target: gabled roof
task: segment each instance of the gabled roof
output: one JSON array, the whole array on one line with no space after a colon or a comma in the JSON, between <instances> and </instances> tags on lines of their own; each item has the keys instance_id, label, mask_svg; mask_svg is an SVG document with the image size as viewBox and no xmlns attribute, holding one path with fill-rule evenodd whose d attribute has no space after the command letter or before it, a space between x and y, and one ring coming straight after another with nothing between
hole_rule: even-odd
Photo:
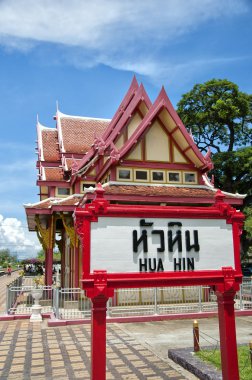
<instances>
[{"instance_id":1,"label":"gabled roof","mask_svg":"<svg viewBox=\"0 0 252 380\"><path fill-rule=\"evenodd\" d=\"M36 231L36 226L35 215L42 214L53 214L53 212L65 211L68 212L73 212L75 208L79 205L80 202L84 195L77 194L73 194L68 197L64 198L48 198L39 202L31 204L24 204L24 208L25 208L28 225L30 231Z\"/></svg>"},{"instance_id":2,"label":"gabled roof","mask_svg":"<svg viewBox=\"0 0 252 380\"><path fill-rule=\"evenodd\" d=\"M199 169L203 172L210 170L213 166L209 155L203 156L195 144L191 136L187 131L181 120L172 105L163 87L161 91L153 105L151 105L148 111L136 129L120 149L116 149L113 146L113 142L123 126L127 123L127 111L129 108L129 114L131 115L136 104L133 98L124 115L118 123L110 133L108 139L104 142L104 149L106 149L110 143L111 151L109 158L100 170L96 179L99 181L105 174L109 170L110 166L122 159L134 148L136 143L140 140L149 129L155 120L157 120L164 125L167 131L172 138L182 150L182 153L186 156L189 161L193 163L195 167ZM82 161L78 171L80 174L85 171L85 166L91 158L95 161L99 153L98 148L95 155L88 152L86 159ZM136 94L141 92L142 95L144 92L144 88L140 86ZM132 110L130 107L132 104Z\"/></svg>"},{"instance_id":3,"label":"gabled roof","mask_svg":"<svg viewBox=\"0 0 252 380\"><path fill-rule=\"evenodd\" d=\"M100 137L110 122L110 119L105 119L84 117L67 115L57 111L56 116L60 150L63 153L70 153L85 154L91 147L96 137Z\"/></svg>"},{"instance_id":4,"label":"gabled roof","mask_svg":"<svg viewBox=\"0 0 252 380\"><path fill-rule=\"evenodd\" d=\"M111 121L109 126L105 131L102 136L103 141L104 140L105 142L117 124L135 95L137 90L138 90L139 86L135 76L134 76L131 83L129 88L123 99L116 112Z\"/></svg>"},{"instance_id":5,"label":"gabled roof","mask_svg":"<svg viewBox=\"0 0 252 380\"><path fill-rule=\"evenodd\" d=\"M41 180L48 181L64 181L64 174L62 169L58 167L44 167L42 170L42 176Z\"/></svg>"},{"instance_id":6,"label":"gabled roof","mask_svg":"<svg viewBox=\"0 0 252 380\"><path fill-rule=\"evenodd\" d=\"M92 147L79 164L79 166L77 170L77 174L81 174L81 173L86 171L86 166L91 160L95 162L99 155L103 155L105 151L109 148L113 151L116 150L114 143L115 141L134 114L138 109L139 104L142 102L147 110L149 110L152 104L145 90L143 85L138 86L135 77L134 77L130 87L107 129L105 131L101 138L96 138Z\"/></svg>"},{"instance_id":7,"label":"gabled roof","mask_svg":"<svg viewBox=\"0 0 252 380\"><path fill-rule=\"evenodd\" d=\"M55 162L59 161L60 159L59 149L58 144L58 133L56 129L49 128L44 126L38 122L37 123L38 147L38 154L39 154L38 158L40 161Z\"/></svg>"},{"instance_id":8,"label":"gabled roof","mask_svg":"<svg viewBox=\"0 0 252 380\"><path fill-rule=\"evenodd\" d=\"M111 140L111 135L117 126L123 122L122 119L125 118L126 112L130 104L136 95L136 93L139 88L139 86L135 76L134 76L130 86L122 101L114 115L108 126L105 130L101 136L97 136L94 140L91 148L86 154L80 162L75 172L80 173L87 163L97 154L103 153L108 145L106 141ZM151 103L146 93L145 93L148 102Z\"/></svg>"}]
</instances>

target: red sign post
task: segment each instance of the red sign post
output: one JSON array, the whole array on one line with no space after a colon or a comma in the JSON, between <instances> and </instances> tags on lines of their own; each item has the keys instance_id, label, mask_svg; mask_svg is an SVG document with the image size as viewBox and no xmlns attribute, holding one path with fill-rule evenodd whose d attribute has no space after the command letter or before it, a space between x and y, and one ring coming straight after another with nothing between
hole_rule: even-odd
<instances>
[{"instance_id":1,"label":"red sign post","mask_svg":"<svg viewBox=\"0 0 252 380\"><path fill-rule=\"evenodd\" d=\"M106 304L108 299L113 296L115 289L126 288L163 287L197 285L206 285L213 286L217 296L223 380L239 380L236 339L234 305L234 297L239 288L242 278L240 263L240 237L244 216L229 205L224 202L224 196L219 190L216 194L216 201L213 206L205 207L146 206L140 205L112 205L103 196L104 189L97 187L95 200L83 208L77 208L75 212L75 221L77 230L83 242L83 278L82 283L87 295L92 301L92 380L106 380Z\"/></svg>"}]
</instances>

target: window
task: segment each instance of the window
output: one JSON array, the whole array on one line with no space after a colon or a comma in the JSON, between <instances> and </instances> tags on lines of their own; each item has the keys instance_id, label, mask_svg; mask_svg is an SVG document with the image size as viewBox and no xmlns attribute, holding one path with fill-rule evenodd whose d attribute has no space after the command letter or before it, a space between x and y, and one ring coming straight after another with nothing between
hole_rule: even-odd
<instances>
[{"instance_id":1,"label":"window","mask_svg":"<svg viewBox=\"0 0 252 380\"><path fill-rule=\"evenodd\" d=\"M66 196L70 195L70 188L57 188L57 192L59 196Z\"/></svg>"},{"instance_id":2,"label":"window","mask_svg":"<svg viewBox=\"0 0 252 380\"><path fill-rule=\"evenodd\" d=\"M177 183L181 182L181 173L179 172L168 172L168 182L175 183Z\"/></svg>"},{"instance_id":3,"label":"window","mask_svg":"<svg viewBox=\"0 0 252 380\"><path fill-rule=\"evenodd\" d=\"M144 170L135 170L135 180L138 181L147 181L148 179L148 171Z\"/></svg>"},{"instance_id":4,"label":"window","mask_svg":"<svg viewBox=\"0 0 252 380\"><path fill-rule=\"evenodd\" d=\"M117 169L117 179L119 180L128 181L132 180L132 169Z\"/></svg>"},{"instance_id":5,"label":"window","mask_svg":"<svg viewBox=\"0 0 252 380\"><path fill-rule=\"evenodd\" d=\"M153 182L164 182L164 172L162 171L152 171L151 174L151 178Z\"/></svg>"},{"instance_id":6,"label":"window","mask_svg":"<svg viewBox=\"0 0 252 380\"><path fill-rule=\"evenodd\" d=\"M195 185L196 181L196 173L192 172L185 172L184 175L184 182L187 183L194 183Z\"/></svg>"}]
</instances>

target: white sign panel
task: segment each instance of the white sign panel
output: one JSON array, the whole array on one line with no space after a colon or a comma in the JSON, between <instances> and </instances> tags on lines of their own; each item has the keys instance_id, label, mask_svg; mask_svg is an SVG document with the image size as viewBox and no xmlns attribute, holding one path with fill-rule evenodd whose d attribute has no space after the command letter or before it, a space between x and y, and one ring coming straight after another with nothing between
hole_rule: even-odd
<instances>
[{"instance_id":1,"label":"white sign panel","mask_svg":"<svg viewBox=\"0 0 252 380\"><path fill-rule=\"evenodd\" d=\"M232 231L232 224L226 224L226 220L218 219L181 219L149 218L151 219L99 217L98 222L91 223L91 273L94 270L105 270L109 273L132 272L147 272L201 270L218 270L224 267L229 266L234 267L234 257Z\"/></svg>"}]
</instances>

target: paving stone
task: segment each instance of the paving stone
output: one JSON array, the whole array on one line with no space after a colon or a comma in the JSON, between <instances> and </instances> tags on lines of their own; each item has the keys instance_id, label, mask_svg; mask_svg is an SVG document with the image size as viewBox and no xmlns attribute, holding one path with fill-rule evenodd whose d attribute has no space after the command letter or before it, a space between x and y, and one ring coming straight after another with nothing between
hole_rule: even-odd
<instances>
[{"instance_id":1,"label":"paving stone","mask_svg":"<svg viewBox=\"0 0 252 380\"><path fill-rule=\"evenodd\" d=\"M91 337L91 325L73 325L48 328L46 322L32 323L28 320L14 320L12 321L0 321L0 379L7 380L61 380L90 379L91 353L90 341ZM159 380L170 379L174 380L185 379L165 361L155 355L116 324L108 324L107 329L107 367L106 380ZM4 299L3 290L5 294L5 288L0 281L0 299Z\"/></svg>"}]
</instances>

